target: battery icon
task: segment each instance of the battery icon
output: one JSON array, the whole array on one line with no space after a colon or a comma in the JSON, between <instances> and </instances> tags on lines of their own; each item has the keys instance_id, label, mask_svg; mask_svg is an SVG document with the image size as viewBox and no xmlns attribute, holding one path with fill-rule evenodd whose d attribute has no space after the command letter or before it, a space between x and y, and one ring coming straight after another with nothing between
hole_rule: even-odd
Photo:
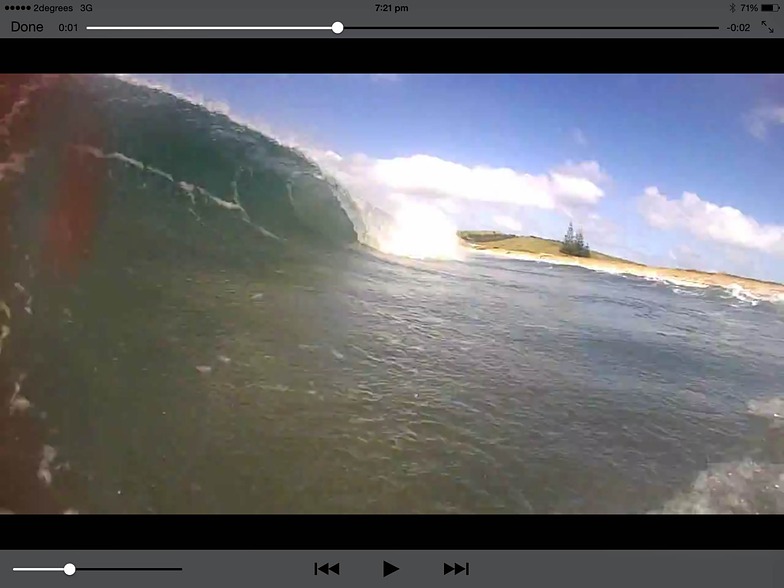
<instances>
[{"instance_id":1,"label":"battery icon","mask_svg":"<svg viewBox=\"0 0 784 588\"><path fill-rule=\"evenodd\" d=\"M779 4L762 4L761 7L761 11L764 12L777 12L781 9Z\"/></svg>"}]
</instances>

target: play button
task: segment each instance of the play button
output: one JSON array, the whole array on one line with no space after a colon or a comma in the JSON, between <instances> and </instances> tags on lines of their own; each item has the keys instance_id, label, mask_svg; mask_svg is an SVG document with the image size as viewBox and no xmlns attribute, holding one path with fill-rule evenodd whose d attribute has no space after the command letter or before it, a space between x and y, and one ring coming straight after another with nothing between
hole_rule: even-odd
<instances>
[{"instance_id":1,"label":"play button","mask_svg":"<svg viewBox=\"0 0 784 588\"><path fill-rule=\"evenodd\" d=\"M386 577L394 573L400 569L396 566L384 560L383 565L383 577Z\"/></svg>"}]
</instances>

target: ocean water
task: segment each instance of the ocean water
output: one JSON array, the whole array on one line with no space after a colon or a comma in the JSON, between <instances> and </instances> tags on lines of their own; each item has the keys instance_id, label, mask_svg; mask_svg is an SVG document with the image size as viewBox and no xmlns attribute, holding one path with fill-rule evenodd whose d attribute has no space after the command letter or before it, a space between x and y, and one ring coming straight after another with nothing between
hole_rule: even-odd
<instances>
[{"instance_id":1,"label":"ocean water","mask_svg":"<svg viewBox=\"0 0 784 588\"><path fill-rule=\"evenodd\" d=\"M0 371L9 416L0 426L25 418L41 426L38 480L82 513L529 513L784 512L784 390L784 307L734 290L687 288L666 283L466 252L460 259L414 259L392 255L367 246L389 217L332 180L316 163L251 129L168 94L108 77L31 77L0 85L5 110L0 113L0 194L6 226L1 245L0 324L5 325Z\"/></svg>"}]
</instances>

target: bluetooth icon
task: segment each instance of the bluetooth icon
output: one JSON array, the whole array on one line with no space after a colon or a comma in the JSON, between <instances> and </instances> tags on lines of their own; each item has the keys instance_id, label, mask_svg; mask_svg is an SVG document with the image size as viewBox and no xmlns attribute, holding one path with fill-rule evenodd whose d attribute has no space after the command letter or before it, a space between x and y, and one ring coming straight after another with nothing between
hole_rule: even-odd
<instances>
[{"instance_id":1,"label":"bluetooth icon","mask_svg":"<svg viewBox=\"0 0 784 588\"><path fill-rule=\"evenodd\" d=\"M731 3L730 6L730 10L733 14L736 10L736 8L734 3Z\"/></svg>"}]
</instances>

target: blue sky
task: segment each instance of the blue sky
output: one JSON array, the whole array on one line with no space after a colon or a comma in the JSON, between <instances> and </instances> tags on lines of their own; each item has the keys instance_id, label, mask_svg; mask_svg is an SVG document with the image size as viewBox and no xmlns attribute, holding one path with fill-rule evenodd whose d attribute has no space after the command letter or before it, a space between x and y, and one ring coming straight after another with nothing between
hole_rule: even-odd
<instances>
[{"instance_id":1,"label":"blue sky","mask_svg":"<svg viewBox=\"0 0 784 588\"><path fill-rule=\"evenodd\" d=\"M227 105L233 115L271 127L277 133L290 134L319 153L330 150L343 156L337 168L350 190L366 190L380 199L394 194L432 204L461 228L495 229L560 238L571 218L582 227L594 249L649 263L723 271L784 282L784 75L378 75L222 75L140 76L187 94Z\"/></svg>"}]
</instances>

